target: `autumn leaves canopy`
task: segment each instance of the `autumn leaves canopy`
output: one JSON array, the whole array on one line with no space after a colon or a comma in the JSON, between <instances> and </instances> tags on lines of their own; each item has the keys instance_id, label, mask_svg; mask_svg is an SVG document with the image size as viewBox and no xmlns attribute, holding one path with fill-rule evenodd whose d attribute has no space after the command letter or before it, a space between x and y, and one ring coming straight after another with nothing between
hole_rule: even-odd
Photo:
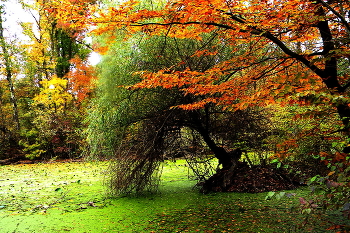
<instances>
[{"instance_id":1,"label":"autumn leaves canopy","mask_svg":"<svg viewBox=\"0 0 350 233\"><path fill-rule=\"evenodd\" d=\"M208 103L214 103L228 109L244 109L253 105L266 106L275 102L308 104L310 95L320 103L332 106L342 119L347 131L349 121L344 118L350 117L349 98L344 94L350 86L347 73L347 66L349 51L349 35L350 27L348 21L350 6L349 1L335 0L324 1L284 0L265 1L257 0L244 1L238 0L184 0L157 2L151 1L129 1L107 8L92 1L77 1L67 0L55 5L54 0L51 10L55 11L61 25L81 35L88 31L94 35L108 34L110 41L105 44L95 44L95 50L103 53L114 40L118 30L122 30L128 36L136 34L146 36L161 36L165 38L173 38L202 40L207 34L215 35L218 46L205 47L192 54L193 57L209 57L216 61L216 65L204 70L194 69L188 62L186 57L177 65L159 70L155 72L146 71L137 73L142 77L142 81L131 88L178 88L186 95L202 96L198 102L179 106L185 109L194 109L203 107ZM223 59L218 49L223 46L230 47L231 57Z\"/></svg>"}]
</instances>

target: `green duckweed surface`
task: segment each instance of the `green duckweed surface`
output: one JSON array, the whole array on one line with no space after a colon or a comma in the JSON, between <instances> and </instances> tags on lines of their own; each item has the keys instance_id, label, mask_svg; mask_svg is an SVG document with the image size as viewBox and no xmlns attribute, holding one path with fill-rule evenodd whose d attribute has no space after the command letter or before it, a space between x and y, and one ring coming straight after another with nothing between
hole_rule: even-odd
<instances>
[{"instance_id":1,"label":"green duckweed surface","mask_svg":"<svg viewBox=\"0 0 350 233\"><path fill-rule=\"evenodd\" d=\"M103 232L323 232L332 225L332 220L347 222L336 213L319 216L309 215L309 222L305 216L291 208L297 204L297 198L265 201L266 193L257 194L235 193L221 193L202 195L194 186L196 182L187 180L188 170L182 162L170 163L165 166L159 193L150 195L113 198L106 197L102 179L109 162L90 163L86 162L76 162L72 163L50 163L4 166L0 167L0 233L14 232L18 233L41 232L92 232L96 233ZM294 190L298 196L308 192L304 190Z\"/></svg>"}]
</instances>

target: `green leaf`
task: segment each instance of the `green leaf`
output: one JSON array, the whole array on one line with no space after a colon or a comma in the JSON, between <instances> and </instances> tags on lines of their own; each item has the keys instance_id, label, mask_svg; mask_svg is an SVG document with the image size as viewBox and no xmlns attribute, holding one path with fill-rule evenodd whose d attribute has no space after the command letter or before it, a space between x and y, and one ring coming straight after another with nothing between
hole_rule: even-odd
<instances>
[{"instance_id":1,"label":"green leaf","mask_svg":"<svg viewBox=\"0 0 350 233\"><path fill-rule=\"evenodd\" d=\"M277 159L275 159L270 162L272 163L276 163L280 161Z\"/></svg>"},{"instance_id":2,"label":"green leaf","mask_svg":"<svg viewBox=\"0 0 350 233\"><path fill-rule=\"evenodd\" d=\"M55 191L57 192L62 190L62 188L56 188Z\"/></svg>"},{"instance_id":3,"label":"green leaf","mask_svg":"<svg viewBox=\"0 0 350 233\"><path fill-rule=\"evenodd\" d=\"M265 198L265 200L271 199L275 194L275 192L271 191L269 192L268 193Z\"/></svg>"},{"instance_id":4,"label":"green leaf","mask_svg":"<svg viewBox=\"0 0 350 233\"><path fill-rule=\"evenodd\" d=\"M279 162L276 167L279 168L281 167L281 162Z\"/></svg>"},{"instance_id":5,"label":"green leaf","mask_svg":"<svg viewBox=\"0 0 350 233\"><path fill-rule=\"evenodd\" d=\"M283 197L284 197L286 193L285 192L281 192L276 195L276 199L279 200Z\"/></svg>"},{"instance_id":6,"label":"green leaf","mask_svg":"<svg viewBox=\"0 0 350 233\"><path fill-rule=\"evenodd\" d=\"M313 183L315 180L316 182L316 180L318 177L318 175L315 176L310 179L310 183Z\"/></svg>"},{"instance_id":7,"label":"green leaf","mask_svg":"<svg viewBox=\"0 0 350 233\"><path fill-rule=\"evenodd\" d=\"M332 144L332 147L336 147L340 144L337 142L332 142L331 146Z\"/></svg>"},{"instance_id":8,"label":"green leaf","mask_svg":"<svg viewBox=\"0 0 350 233\"><path fill-rule=\"evenodd\" d=\"M308 208L303 210L302 209L302 214L310 214L312 210L310 209L312 208Z\"/></svg>"}]
</instances>

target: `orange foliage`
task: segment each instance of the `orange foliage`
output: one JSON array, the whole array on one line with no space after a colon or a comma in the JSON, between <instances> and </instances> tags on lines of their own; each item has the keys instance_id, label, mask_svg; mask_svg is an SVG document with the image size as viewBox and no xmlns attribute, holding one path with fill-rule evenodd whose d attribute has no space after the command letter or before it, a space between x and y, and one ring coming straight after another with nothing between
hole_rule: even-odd
<instances>
[{"instance_id":1,"label":"orange foliage","mask_svg":"<svg viewBox=\"0 0 350 233\"><path fill-rule=\"evenodd\" d=\"M103 34L113 35L116 30L122 29L130 34L139 32L150 35L165 35L169 37L185 38L202 40L205 33L217 33L219 41L232 49L233 58L223 61L219 59L216 65L204 71L191 70L190 68L180 70L175 67L171 67L154 73L145 71L140 73L143 80L133 88L153 88L157 87L181 89L185 95L189 94L205 97L198 103L193 104L192 108L197 108L209 102L213 102L226 108L243 109L252 105L269 105L281 100L292 102L300 101L292 97L293 93L299 93L299 97L312 95L323 92L326 88L331 92L337 91L340 93L344 91L339 81L331 68L333 58L346 57L350 55L350 47L345 43L338 46L326 38L331 36L332 41L341 41L348 37L349 25L343 22L342 13L350 10L350 2L344 1L265 0L231 0L227 1L219 0L170 0L159 10L145 9L136 1L132 0L124 3L118 7L101 10L93 15L90 6L91 1L86 0L81 4L71 0L59 1L63 6L71 4L67 7L68 11L57 11L63 25L75 22L74 28L86 28L87 23L93 26L99 25L93 31L96 35ZM204 49L193 54L193 56L218 56L217 51L208 52ZM343 76L341 82L349 82ZM191 106L180 106L190 110ZM331 98L323 98L332 103ZM302 99L300 103L308 103ZM99 49L104 52L105 48Z\"/></svg>"},{"instance_id":2,"label":"orange foliage","mask_svg":"<svg viewBox=\"0 0 350 233\"><path fill-rule=\"evenodd\" d=\"M77 97L78 102L80 102L86 98L91 92L94 86L95 75L95 71L93 67L89 65L78 57L75 57L70 61L74 68L65 76L69 80L69 84L72 91L74 95L78 96Z\"/></svg>"},{"instance_id":3,"label":"orange foliage","mask_svg":"<svg viewBox=\"0 0 350 233\"><path fill-rule=\"evenodd\" d=\"M49 1L45 1L41 2L43 9L49 13L57 23L58 27L66 28L72 35L70 36L76 37L83 36L83 33L87 31L91 24L92 17L93 13L96 9L96 0L51 0Z\"/></svg>"},{"instance_id":4,"label":"orange foliage","mask_svg":"<svg viewBox=\"0 0 350 233\"><path fill-rule=\"evenodd\" d=\"M193 105L193 109L203 105L203 103L210 102L236 109L242 109L254 105L268 105L273 103L278 99L293 101L290 94L297 92L306 97L311 92L323 91L325 78L320 79L320 73L316 71L325 69L325 62L318 57L310 56L306 59L299 59L299 56L306 56L322 49L319 44L321 33L313 26L323 20L332 20L336 17L327 9L323 7L324 14L320 14L320 4L310 1L295 0L283 1L263 1L259 0L241 1L202 0L198 1L179 0L170 2L160 11L146 10L136 10L137 4L134 0L124 4L119 8L111 8L94 21L101 26L94 33L110 33L119 28L126 28L131 33L138 31L152 35L165 34L170 37L201 39L203 34L216 30L219 35L220 39L232 47L232 53L240 54L231 59L220 63L204 72L200 72L188 69L181 71L174 71L177 69L161 70L155 73L146 72L142 73L143 81L135 86L135 88L152 88L156 87L171 88L176 87L182 89L187 94L206 96L207 99ZM345 31L339 24L331 26L332 30ZM196 52L193 56L199 56L208 55L206 50ZM218 82L219 77L232 76L224 82ZM341 7L350 9L350 4L344 3ZM209 54L215 56L215 51ZM189 105L183 108L190 109ZM345 34L341 33L340 39ZM338 31L334 35L339 36ZM283 50L283 54L277 47Z\"/></svg>"}]
</instances>

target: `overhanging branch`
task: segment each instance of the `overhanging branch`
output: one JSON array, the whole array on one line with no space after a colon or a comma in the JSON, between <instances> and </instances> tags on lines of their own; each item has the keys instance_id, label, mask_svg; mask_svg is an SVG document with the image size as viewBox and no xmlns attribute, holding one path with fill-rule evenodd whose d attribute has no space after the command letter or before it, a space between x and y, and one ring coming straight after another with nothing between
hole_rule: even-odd
<instances>
[{"instance_id":1,"label":"overhanging branch","mask_svg":"<svg viewBox=\"0 0 350 233\"><path fill-rule=\"evenodd\" d=\"M286 54L293 58L294 58L302 63L312 70L318 75L323 78L327 78L328 77L323 77L324 75L323 70L319 69L318 67L314 65L307 59L303 56L295 52L290 49L279 39L271 33L266 31L260 30L256 28L251 28L251 30L239 30L242 32L249 32L254 35L258 35L264 37L268 39L276 45ZM225 24L221 24L213 22L209 22L205 23L201 22L192 21L190 22L180 22L158 23L139 23L131 24L131 26L140 26L157 25L161 26L178 25L200 25L215 26L221 28L232 30L236 29L231 26ZM232 19L239 23L245 23L244 20L234 15L230 15Z\"/></svg>"}]
</instances>

